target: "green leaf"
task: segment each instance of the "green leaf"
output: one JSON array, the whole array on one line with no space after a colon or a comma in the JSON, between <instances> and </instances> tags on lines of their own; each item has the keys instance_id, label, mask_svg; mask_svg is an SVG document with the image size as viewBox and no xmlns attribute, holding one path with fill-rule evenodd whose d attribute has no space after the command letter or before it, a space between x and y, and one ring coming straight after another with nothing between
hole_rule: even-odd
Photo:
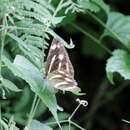
<instances>
[{"instance_id":1,"label":"green leaf","mask_svg":"<svg viewBox=\"0 0 130 130\"><path fill-rule=\"evenodd\" d=\"M10 126L10 129L8 130L21 130L13 124L14 125Z\"/></svg>"},{"instance_id":2,"label":"green leaf","mask_svg":"<svg viewBox=\"0 0 130 130\"><path fill-rule=\"evenodd\" d=\"M20 130L18 127L14 126L13 130Z\"/></svg>"},{"instance_id":3,"label":"green leaf","mask_svg":"<svg viewBox=\"0 0 130 130\"><path fill-rule=\"evenodd\" d=\"M24 53L30 55L26 52L28 52L28 48L27 44L24 43L24 41L12 33L7 33L7 35L16 41L17 41L19 47Z\"/></svg>"},{"instance_id":4,"label":"green leaf","mask_svg":"<svg viewBox=\"0 0 130 130\"><path fill-rule=\"evenodd\" d=\"M60 17L55 17L51 19L51 22L54 26L62 22L62 20L66 17L64 16Z\"/></svg>"},{"instance_id":5,"label":"green leaf","mask_svg":"<svg viewBox=\"0 0 130 130\"><path fill-rule=\"evenodd\" d=\"M114 83L113 80L113 73L116 72L118 73L126 80L130 79L130 55L126 52L122 50L116 50L113 52L113 56L109 58L107 62L106 67L107 76L110 82L113 83Z\"/></svg>"},{"instance_id":6,"label":"green leaf","mask_svg":"<svg viewBox=\"0 0 130 130\"><path fill-rule=\"evenodd\" d=\"M59 120L62 121L68 119L70 115L69 114L64 112L59 112L61 113L58 113ZM53 124L52 122L56 122L55 121L53 117L48 118L45 122L47 124L48 123L52 123L51 125L53 128L57 126L57 124L55 123ZM62 128L63 128L63 127L62 126Z\"/></svg>"},{"instance_id":7,"label":"green leaf","mask_svg":"<svg viewBox=\"0 0 130 130\"><path fill-rule=\"evenodd\" d=\"M30 129L31 130L51 130L53 129L48 126L36 120L34 120L31 122Z\"/></svg>"},{"instance_id":8,"label":"green leaf","mask_svg":"<svg viewBox=\"0 0 130 130\"><path fill-rule=\"evenodd\" d=\"M40 62L41 57L39 57L43 54L41 54L41 50L34 46L28 44L20 38L15 35L12 33L8 33L8 37L9 36L13 39L17 41L16 43L17 43L19 47L24 53L24 54L28 56L31 60L32 61L38 66L41 65L41 60Z\"/></svg>"},{"instance_id":9,"label":"green leaf","mask_svg":"<svg viewBox=\"0 0 130 130\"><path fill-rule=\"evenodd\" d=\"M53 88L50 87L46 85L43 81L43 76L39 70L30 62L24 57L19 55L17 55L14 61L14 64L22 74L22 75L21 79L22 77L31 87L32 91L34 91L41 99L50 110L54 116L56 120L58 120L57 113L57 103Z\"/></svg>"},{"instance_id":10,"label":"green leaf","mask_svg":"<svg viewBox=\"0 0 130 130\"><path fill-rule=\"evenodd\" d=\"M107 24L108 28L112 29L110 30L117 35L116 37L106 29L105 30L102 36L102 37L109 36L113 37L114 38L121 41L126 47L130 48L130 16L126 16L120 13L116 12L112 12L108 14L108 18L106 26ZM117 38L118 36L118 39Z\"/></svg>"},{"instance_id":11,"label":"green leaf","mask_svg":"<svg viewBox=\"0 0 130 130\"><path fill-rule=\"evenodd\" d=\"M95 3L97 5L108 14L110 11L110 7L102 0L92 0L92 3Z\"/></svg>"},{"instance_id":12,"label":"green leaf","mask_svg":"<svg viewBox=\"0 0 130 130\"><path fill-rule=\"evenodd\" d=\"M57 113L57 103L53 88L47 85L43 80L43 76L41 72L29 61L24 57L20 55L17 55L15 59L13 65L5 56L3 59L4 62L13 73L17 76L25 80L30 86L32 91L36 93L41 99L43 102L49 109L53 115L59 125L59 123Z\"/></svg>"},{"instance_id":13,"label":"green leaf","mask_svg":"<svg viewBox=\"0 0 130 130\"><path fill-rule=\"evenodd\" d=\"M91 1L89 0L78 0L78 4L79 4L81 8L89 10L95 12L99 12L100 10L99 6Z\"/></svg>"},{"instance_id":14,"label":"green leaf","mask_svg":"<svg viewBox=\"0 0 130 130\"><path fill-rule=\"evenodd\" d=\"M18 130L20 129L16 126L16 122L14 120L14 116L11 116L9 120L8 127L9 125L9 130Z\"/></svg>"},{"instance_id":15,"label":"green leaf","mask_svg":"<svg viewBox=\"0 0 130 130\"><path fill-rule=\"evenodd\" d=\"M16 92L20 92L22 90L18 88L14 83L7 79L4 79L3 77L2 82L2 83L4 86L5 87L8 89L10 89L12 91Z\"/></svg>"},{"instance_id":16,"label":"green leaf","mask_svg":"<svg viewBox=\"0 0 130 130\"><path fill-rule=\"evenodd\" d=\"M62 130L69 130L68 129L68 124L65 124L62 126ZM77 129L73 126L71 126L71 130L75 130ZM59 127L58 129L55 130L61 130Z\"/></svg>"},{"instance_id":17,"label":"green leaf","mask_svg":"<svg viewBox=\"0 0 130 130\"><path fill-rule=\"evenodd\" d=\"M22 77L22 76L20 72L12 63L7 57L3 55L2 59L6 66L12 71L15 76Z\"/></svg>"}]
</instances>

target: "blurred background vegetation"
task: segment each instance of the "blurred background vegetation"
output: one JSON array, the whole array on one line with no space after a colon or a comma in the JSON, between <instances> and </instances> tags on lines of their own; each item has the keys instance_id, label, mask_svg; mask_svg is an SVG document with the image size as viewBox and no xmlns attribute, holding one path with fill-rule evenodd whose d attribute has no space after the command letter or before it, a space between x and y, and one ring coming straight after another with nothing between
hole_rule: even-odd
<instances>
[{"instance_id":1,"label":"blurred background vegetation","mask_svg":"<svg viewBox=\"0 0 130 130\"><path fill-rule=\"evenodd\" d=\"M75 78L82 90L87 95L79 97L88 101L89 105L85 108L81 106L75 115L73 119L79 124L87 130L130 130L130 125L122 121L122 119L130 120L130 108L129 97L130 91L129 84L130 84L129 80L124 81L120 75L115 75L114 82L115 80L115 85L111 85L107 78L106 73L106 65L107 59L111 56L110 52L117 48L125 48L120 45L118 41L108 36L104 38L100 41L100 35L104 32L104 28L93 16L97 16L100 20L106 23L107 19L107 15L105 11L101 10L98 12L92 12L91 14L89 10L87 13L80 12L70 13L66 13L66 18L55 27L54 31L67 42L71 38L75 45L75 49L69 49L67 50L75 70ZM1 110L1 114L4 118L5 121L12 118L16 122L18 127L22 129L26 122L27 118L27 114L29 113L32 102L32 97L34 97L34 93L30 91L27 83L20 79L15 77L15 84L24 91L16 93L14 92L9 92L5 95L7 99L3 99L4 95L3 89L0 91L2 96L0 102ZM76 100L77 96L70 93L62 94L64 93L57 93L56 95L58 104L64 108L64 112L60 112L58 115L61 120L66 119L73 111L76 108L77 104ZM130 0L103 0L109 7L110 5L110 10L114 11L119 12L125 15L130 15ZM49 122L54 120L48 109L40 102L34 118L42 122ZM16 54L22 54L20 50L15 47L14 45L8 44L8 41L11 42L8 35L6 43L6 50L8 51L8 55L14 59ZM4 76L14 82L14 77L12 77L12 73L10 71L3 68L2 72ZM53 5L56 7L60 0L52 0ZM64 15L64 10L58 11L58 16ZM68 126L64 125L64 130L68 130ZM53 38L46 40L51 44L52 39ZM60 128L54 126L55 130ZM72 130L79 130L74 127ZM45 50L45 54L47 54L48 50ZM22 86L26 86L23 89Z\"/></svg>"}]
</instances>

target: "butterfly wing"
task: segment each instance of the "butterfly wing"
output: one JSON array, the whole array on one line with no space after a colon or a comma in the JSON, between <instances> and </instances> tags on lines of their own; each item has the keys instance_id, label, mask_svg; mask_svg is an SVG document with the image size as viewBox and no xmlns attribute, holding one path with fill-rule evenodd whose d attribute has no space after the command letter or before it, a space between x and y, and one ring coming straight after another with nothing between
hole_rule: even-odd
<instances>
[{"instance_id":1,"label":"butterfly wing","mask_svg":"<svg viewBox=\"0 0 130 130\"><path fill-rule=\"evenodd\" d=\"M46 70L45 74L48 80L50 80L53 84L54 87L61 90L65 91L78 92L80 91L80 89L77 85L76 81L74 79L74 71L73 67L71 63L68 55L66 49L65 49L63 44L57 39L53 39L48 55L47 60L46 67L45 71Z\"/></svg>"},{"instance_id":2,"label":"butterfly wing","mask_svg":"<svg viewBox=\"0 0 130 130\"><path fill-rule=\"evenodd\" d=\"M47 59L46 68L46 76L49 75L47 74L57 70L58 71L62 71L70 76L74 77L74 70L69 58L69 57L65 49L63 44L61 43L60 42L58 39L53 39L48 55Z\"/></svg>"}]
</instances>

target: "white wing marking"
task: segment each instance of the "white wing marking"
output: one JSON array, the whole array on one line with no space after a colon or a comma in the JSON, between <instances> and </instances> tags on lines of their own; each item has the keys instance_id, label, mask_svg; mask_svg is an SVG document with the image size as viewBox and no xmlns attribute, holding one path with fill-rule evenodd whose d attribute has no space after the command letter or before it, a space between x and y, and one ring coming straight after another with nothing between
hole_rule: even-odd
<instances>
[{"instance_id":1,"label":"white wing marking","mask_svg":"<svg viewBox=\"0 0 130 130\"><path fill-rule=\"evenodd\" d=\"M66 64L66 69L69 74L69 66L67 62Z\"/></svg>"},{"instance_id":2,"label":"white wing marking","mask_svg":"<svg viewBox=\"0 0 130 130\"><path fill-rule=\"evenodd\" d=\"M49 74L51 70L51 69L56 57L56 56L55 54L52 58L48 71Z\"/></svg>"},{"instance_id":3,"label":"white wing marking","mask_svg":"<svg viewBox=\"0 0 130 130\"><path fill-rule=\"evenodd\" d=\"M62 63L60 62L58 66L58 71L60 71Z\"/></svg>"},{"instance_id":4,"label":"white wing marking","mask_svg":"<svg viewBox=\"0 0 130 130\"><path fill-rule=\"evenodd\" d=\"M69 82L73 82L73 80L69 78L66 77L65 80Z\"/></svg>"},{"instance_id":5,"label":"white wing marking","mask_svg":"<svg viewBox=\"0 0 130 130\"><path fill-rule=\"evenodd\" d=\"M57 88L62 85L66 85L69 84L65 81L57 83L54 87Z\"/></svg>"},{"instance_id":6,"label":"white wing marking","mask_svg":"<svg viewBox=\"0 0 130 130\"><path fill-rule=\"evenodd\" d=\"M71 90L78 89L78 87L74 86L70 87L67 87L63 89L66 90L68 91Z\"/></svg>"},{"instance_id":7,"label":"white wing marking","mask_svg":"<svg viewBox=\"0 0 130 130\"><path fill-rule=\"evenodd\" d=\"M61 75L55 75L49 78L49 80L51 80L57 78L61 78L63 76Z\"/></svg>"}]
</instances>

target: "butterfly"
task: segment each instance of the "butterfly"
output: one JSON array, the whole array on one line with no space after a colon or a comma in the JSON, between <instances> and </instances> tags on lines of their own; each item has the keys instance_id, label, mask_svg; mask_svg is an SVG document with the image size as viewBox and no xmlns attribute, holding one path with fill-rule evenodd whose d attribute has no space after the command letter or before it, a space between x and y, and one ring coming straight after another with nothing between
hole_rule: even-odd
<instances>
[{"instance_id":1,"label":"butterfly","mask_svg":"<svg viewBox=\"0 0 130 130\"><path fill-rule=\"evenodd\" d=\"M60 41L59 39L55 38L54 38L50 47L47 58L45 70L45 78L51 83L54 88L60 90L65 91L69 91L73 93L78 93L82 90L78 87L77 83L74 78L74 70L70 60L67 52L64 46Z\"/></svg>"}]
</instances>

